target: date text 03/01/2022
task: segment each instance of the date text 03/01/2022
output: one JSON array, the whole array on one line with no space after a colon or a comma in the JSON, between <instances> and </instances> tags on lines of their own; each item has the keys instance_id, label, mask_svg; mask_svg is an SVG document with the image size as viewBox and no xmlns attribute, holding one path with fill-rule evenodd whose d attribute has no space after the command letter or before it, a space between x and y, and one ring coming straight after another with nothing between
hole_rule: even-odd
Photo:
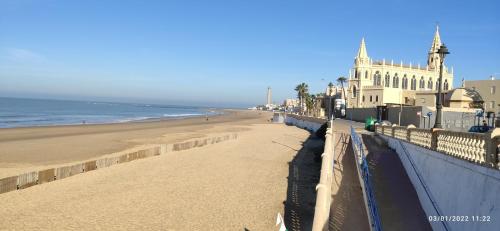
<instances>
[{"instance_id":1,"label":"date text 03/01/2022","mask_svg":"<svg viewBox=\"0 0 500 231\"><path fill-rule=\"evenodd\" d=\"M428 219L431 222L438 222L442 221L455 222L489 222L491 221L491 217L489 216L476 216L478 215L470 216L465 215L463 216L458 215L454 216L429 216Z\"/></svg>"}]
</instances>

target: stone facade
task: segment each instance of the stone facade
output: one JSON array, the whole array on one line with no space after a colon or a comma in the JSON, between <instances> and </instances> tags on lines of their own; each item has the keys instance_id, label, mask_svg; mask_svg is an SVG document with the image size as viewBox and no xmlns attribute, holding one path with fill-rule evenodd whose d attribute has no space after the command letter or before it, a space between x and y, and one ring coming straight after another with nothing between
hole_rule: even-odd
<instances>
[{"instance_id":1,"label":"stone facade","mask_svg":"<svg viewBox=\"0 0 500 231\"><path fill-rule=\"evenodd\" d=\"M438 88L440 58L437 52L438 48L442 45L439 33L439 29L437 27L431 48L428 53L427 65L423 66L411 64L407 65L386 60L378 61L372 60L368 55L364 39L362 39L359 50L354 62L354 66L350 71L349 77L348 100L348 107L369 107L384 106L388 104L398 104L415 105L416 97L420 93L435 93ZM441 85L441 90L446 91L452 88L453 78L453 69L450 71L448 67L444 66L443 71L443 81ZM430 102L423 104L426 106L433 106L435 102Z\"/></svg>"},{"instance_id":2,"label":"stone facade","mask_svg":"<svg viewBox=\"0 0 500 231\"><path fill-rule=\"evenodd\" d=\"M493 78L489 80L466 81L465 82L465 87L474 89L479 93L484 101L484 108L486 112L493 112L498 115L500 114L500 80L496 80Z\"/></svg>"}]
</instances>

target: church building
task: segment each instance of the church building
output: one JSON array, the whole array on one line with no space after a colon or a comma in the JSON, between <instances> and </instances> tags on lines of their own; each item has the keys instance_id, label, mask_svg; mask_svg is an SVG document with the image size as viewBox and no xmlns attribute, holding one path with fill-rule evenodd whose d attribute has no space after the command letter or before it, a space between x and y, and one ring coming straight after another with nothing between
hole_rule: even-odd
<instances>
[{"instance_id":1,"label":"church building","mask_svg":"<svg viewBox=\"0 0 500 231\"><path fill-rule=\"evenodd\" d=\"M375 61L368 56L367 50L364 38L362 40L356 57L354 61L354 66L349 73L349 86L347 100L347 107L366 107L386 106L391 104L416 105L421 104L434 106L435 102L416 102L417 99L424 100L426 98L418 98L418 95L433 95L437 92L440 66L440 57L436 52L442 44L439 32L439 28L437 27L431 47L428 53L427 64L422 67L420 65L397 63L393 61L387 61L384 59L380 61ZM443 92L451 90L453 81L453 69L449 70L444 64L443 71L443 78L441 86Z\"/></svg>"}]
</instances>

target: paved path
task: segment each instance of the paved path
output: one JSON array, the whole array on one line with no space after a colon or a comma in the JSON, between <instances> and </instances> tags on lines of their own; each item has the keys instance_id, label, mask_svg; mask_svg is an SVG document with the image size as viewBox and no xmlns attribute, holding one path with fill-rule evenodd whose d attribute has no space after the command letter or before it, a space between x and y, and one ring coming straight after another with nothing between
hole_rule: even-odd
<instances>
[{"instance_id":1,"label":"paved path","mask_svg":"<svg viewBox=\"0 0 500 231\"><path fill-rule=\"evenodd\" d=\"M334 180L332 187L332 204L330 213L329 230L351 230L355 231L360 230L368 230L369 228L368 219L364 203L360 184L358 178L352 146L350 141L349 134L338 130L335 134L335 149Z\"/></svg>"},{"instance_id":2,"label":"paved path","mask_svg":"<svg viewBox=\"0 0 500 231\"><path fill-rule=\"evenodd\" d=\"M382 139L371 134L362 134L363 140L368 150L367 158L374 188L376 201L377 201L382 225L384 230L407 230L424 231L432 229L422 208L415 190L397 154L387 146Z\"/></svg>"},{"instance_id":3,"label":"paved path","mask_svg":"<svg viewBox=\"0 0 500 231\"><path fill-rule=\"evenodd\" d=\"M348 195L339 198L341 200L334 200L331 213L334 213L333 221L330 230L368 230L367 224L360 224L367 220L364 203L359 196L361 192L355 188L360 187L354 163L352 145L347 137L350 132L350 125L352 124L363 139L363 141L368 150L367 159L372 177L372 184L374 189L375 197L381 219L382 226L384 231L397 230L415 230L421 231L432 230L418 199L418 197L399 159L398 155L385 144L380 138L374 137L373 133L363 130L364 124L342 120L335 120L334 127L336 132L342 134L345 138L340 144L336 144L336 148L344 151L336 152L337 158L343 158L348 160L346 161L341 160L340 163L336 163L335 177L348 181L348 190L340 195ZM348 144L345 150L339 147L344 147L347 142ZM360 207L363 209L356 209ZM335 199L340 197L336 196Z\"/></svg>"}]
</instances>

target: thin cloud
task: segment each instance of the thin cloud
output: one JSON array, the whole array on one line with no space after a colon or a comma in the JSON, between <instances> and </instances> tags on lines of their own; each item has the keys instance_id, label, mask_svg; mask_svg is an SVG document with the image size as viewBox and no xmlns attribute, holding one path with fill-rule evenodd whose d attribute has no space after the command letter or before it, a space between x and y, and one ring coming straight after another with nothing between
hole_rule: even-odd
<instances>
[{"instance_id":1,"label":"thin cloud","mask_svg":"<svg viewBox=\"0 0 500 231\"><path fill-rule=\"evenodd\" d=\"M18 62L40 62L46 60L46 59L43 55L36 53L36 52L25 49L13 48L7 48L6 51L6 58L11 61Z\"/></svg>"}]
</instances>

